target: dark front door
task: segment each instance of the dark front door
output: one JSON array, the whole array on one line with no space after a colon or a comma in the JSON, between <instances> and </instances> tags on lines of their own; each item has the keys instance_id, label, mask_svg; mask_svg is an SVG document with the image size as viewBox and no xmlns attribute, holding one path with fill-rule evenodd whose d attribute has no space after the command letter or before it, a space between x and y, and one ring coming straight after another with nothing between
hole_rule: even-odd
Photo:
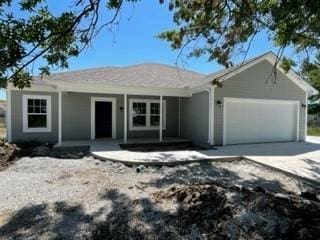
<instances>
[{"instance_id":1,"label":"dark front door","mask_svg":"<svg viewBox=\"0 0 320 240\"><path fill-rule=\"evenodd\" d=\"M97 101L96 103L95 101L95 137L98 138L112 137L112 103L110 102L101 102Z\"/></svg>"}]
</instances>

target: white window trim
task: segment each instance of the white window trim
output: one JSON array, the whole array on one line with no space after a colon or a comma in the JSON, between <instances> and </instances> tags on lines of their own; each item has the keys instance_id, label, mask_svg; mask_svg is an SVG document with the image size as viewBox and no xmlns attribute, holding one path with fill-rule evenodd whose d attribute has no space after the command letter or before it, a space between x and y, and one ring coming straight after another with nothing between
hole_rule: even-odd
<instances>
[{"instance_id":1,"label":"white window trim","mask_svg":"<svg viewBox=\"0 0 320 240\"><path fill-rule=\"evenodd\" d=\"M160 103L160 100L154 99L130 99L129 102L129 130L132 131L143 131L148 130L146 131L155 130L159 130L159 127L155 126L150 126L150 115L151 117L150 110L150 104L153 103ZM147 126L143 127L137 127L133 126L133 103L135 102L142 103L146 103L146 122ZM166 100L163 100L163 125L162 129L165 130L166 130Z\"/></svg>"},{"instance_id":2,"label":"white window trim","mask_svg":"<svg viewBox=\"0 0 320 240\"><path fill-rule=\"evenodd\" d=\"M112 139L116 139L116 102L116 98L102 97L91 97L91 140L92 140L96 139L95 134L96 136L95 129L95 102L111 102L112 104Z\"/></svg>"},{"instance_id":3,"label":"white window trim","mask_svg":"<svg viewBox=\"0 0 320 240\"><path fill-rule=\"evenodd\" d=\"M50 132L51 132L52 128L52 124L51 118L52 120L51 107L51 96L43 95L23 95L23 132L30 133ZM43 128L29 128L28 119L28 99L35 99L46 100L47 102L47 112L46 117L47 123L47 127Z\"/></svg>"}]
</instances>

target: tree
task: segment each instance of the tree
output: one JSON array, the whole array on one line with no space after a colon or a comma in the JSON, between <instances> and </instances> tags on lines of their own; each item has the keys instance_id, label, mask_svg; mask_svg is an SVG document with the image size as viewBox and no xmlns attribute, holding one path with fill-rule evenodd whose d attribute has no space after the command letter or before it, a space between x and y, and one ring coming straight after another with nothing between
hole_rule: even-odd
<instances>
[{"instance_id":1,"label":"tree","mask_svg":"<svg viewBox=\"0 0 320 240\"><path fill-rule=\"evenodd\" d=\"M160 4L169 3L169 10L173 12L173 20L177 28L159 34L160 38L169 42L172 48L184 51L188 45L193 44L187 56L194 57L207 56L210 61L214 60L226 67L232 66L232 57L237 54L241 54L245 57L256 35L262 32L266 32L275 45L279 47L278 56L282 57L284 48L291 46L295 48L298 55L303 55L303 61L312 64L315 51L319 53L320 43L320 1L309 0L169 0L159 0ZM56 16L50 12L46 0L16 0L19 7L19 14L12 13L10 6L14 0L0 0L0 84L5 87L9 80L16 86L21 88L30 85L31 75L27 67L40 57L47 63L39 69L42 74L48 74L53 66L68 67L68 58L79 55L83 49L90 45L91 40L105 27L112 25L117 19L118 14L124 2L134 3L141 0L76 0L72 10L65 10L60 15ZM114 13L113 17L107 22L99 22L100 14L102 10ZM294 62L292 60L284 59L282 66L288 71Z\"/></svg>"},{"instance_id":2,"label":"tree","mask_svg":"<svg viewBox=\"0 0 320 240\"><path fill-rule=\"evenodd\" d=\"M31 78L31 74L27 67L39 58L43 58L46 64L39 69L42 74L49 74L51 67L59 67L64 68L68 67L68 59L74 56L78 56L85 48L89 46L91 41L102 29L111 25L117 20L117 16L124 1L122 0L76 0L71 10L64 10L58 17L49 11L48 3L44 0L0 0L0 87L6 87L8 81L10 81L17 87L22 88L30 85ZM105 10L113 13L113 17L109 21L99 24L99 8L103 1ZM134 2L137 0L125 0L127 2ZM13 5L16 5L13 13Z\"/></svg>"},{"instance_id":3,"label":"tree","mask_svg":"<svg viewBox=\"0 0 320 240\"><path fill-rule=\"evenodd\" d=\"M298 54L304 55L304 62L310 62L310 55L314 50L319 51L320 45L320 1L308 0L193 0L188 0L182 1L170 0L169 8L173 13L173 19L178 28L161 33L159 37L169 42L173 49L183 49L192 43L192 47L188 54L189 56L198 57L205 55L210 61L215 60L226 67L232 66L231 58L235 55L241 54L245 58L253 40L258 33L266 32L270 38L279 49L278 55L279 59L282 55L285 48L290 46L294 47ZM284 58L282 65L287 71L294 65L294 61Z\"/></svg>"},{"instance_id":4,"label":"tree","mask_svg":"<svg viewBox=\"0 0 320 240\"><path fill-rule=\"evenodd\" d=\"M303 77L319 91L320 91L320 54L317 54L313 63L307 62L309 61L304 61L302 65L301 73ZM319 103L320 98L320 94L313 96L310 98L310 102L308 110L309 113L312 114L320 113L320 101Z\"/></svg>"}]
</instances>

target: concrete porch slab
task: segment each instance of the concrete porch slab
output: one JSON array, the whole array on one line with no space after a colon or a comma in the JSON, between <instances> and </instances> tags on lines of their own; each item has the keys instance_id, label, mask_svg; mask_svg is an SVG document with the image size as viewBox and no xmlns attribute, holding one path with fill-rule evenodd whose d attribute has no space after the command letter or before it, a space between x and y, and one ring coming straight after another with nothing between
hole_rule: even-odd
<instances>
[{"instance_id":1,"label":"concrete porch slab","mask_svg":"<svg viewBox=\"0 0 320 240\"><path fill-rule=\"evenodd\" d=\"M220 161L235 160L245 158L268 167L302 179L320 185L320 137L308 137L307 142L286 142L276 143L256 144L234 145L223 147L217 147L216 150L199 150L177 151L153 152L136 152L120 149L119 144L123 142L120 140L103 140L72 142L67 142L62 146L71 146L76 143L81 146L86 145L90 145L90 151L92 155L100 159L118 161L126 164L133 165L143 164L144 165L173 165L212 160ZM140 139L139 141L135 140L130 143L145 142L150 142L151 139ZM169 139L166 141L178 141L178 139Z\"/></svg>"},{"instance_id":2,"label":"concrete porch slab","mask_svg":"<svg viewBox=\"0 0 320 240\"><path fill-rule=\"evenodd\" d=\"M202 161L207 160L237 160L241 158L232 154L227 154L223 151L219 150L204 150L198 151L194 150L176 151L154 152L136 152L120 149L118 141L110 142L107 143L102 141L96 141L91 144L90 149L91 154L99 159L116 161L131 165L137 165L141 164L146 165L173 165L189 163Z\"/></svg>"}]
</instances>

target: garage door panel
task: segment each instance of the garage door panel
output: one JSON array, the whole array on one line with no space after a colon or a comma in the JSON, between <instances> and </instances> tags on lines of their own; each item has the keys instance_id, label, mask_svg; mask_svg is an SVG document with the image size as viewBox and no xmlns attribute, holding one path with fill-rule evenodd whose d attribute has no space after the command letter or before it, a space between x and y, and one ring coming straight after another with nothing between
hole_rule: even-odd
<instances>
[{"instance_id":1,"label":"garage door panel","mask_svg":"<svg viewBox=\"0 0 320 240\"><path fill-rule=\"evenodd\" d=\"M263 142L284 141L295 141L297 137L297 122L298 118L297 107L297 102L277 102L268 100L262 101L248 101L241 99L242 100L225 101L225 143L228 144L253 143Z\"/></svg>"}]
</instances>

